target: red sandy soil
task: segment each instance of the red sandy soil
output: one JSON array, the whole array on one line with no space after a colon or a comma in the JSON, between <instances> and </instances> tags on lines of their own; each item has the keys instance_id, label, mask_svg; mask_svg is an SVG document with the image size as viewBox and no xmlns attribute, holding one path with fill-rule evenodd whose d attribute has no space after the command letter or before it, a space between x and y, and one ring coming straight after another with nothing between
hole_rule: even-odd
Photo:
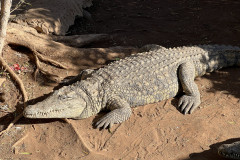
<instances>
[{"instance_id":1,"label":"red sandy soil","mask_svg":"<svg viewBox=\"0 0 240 160\"><path fill-rule=\"evenodd\" d=\"M121 124L114 125L110 132L106 130L99 130L94 128L95 116L82 120L70 120L66 121L58 119L44 120L33 120L22 118L11 130L0 137L0 159L20 159L25 160L36 159L43 160L48 159L52 160L79 159L89 160L108 159L126 160L131 159L141 160L145 159L174 160L224 160L217 153L217 148L223 143L229 143L240 139L240 75L239 68L228 68L195 79L201 93L202 104L192 115L184 115L176 109L177 98L170 99L162 102L134 108L133 113L129 120ZM96 33L107 33L111 36L110 40L93 44L87 47L136 46L153 43L168 47L196 44L227 44L240 46L240 2L232 0L210 1L181 0L177 1L166 0L162 1L128 0L117 1L102 0L94 2L94 7L87 9L92 15L93 23L83 19L78 19L68 33L73 34ZM24 50L18 49L7 45L4 49L4 57L11 64L17 63L29 69L28 73L21 73L19 77L23 80L32 103L40 101L58 84L50 81L40 74L35 82L33 79L32 74L35 66L31 58ZM8 79L2 84L3 97L4 101L1 105L0 129L4 128L11 121L15 115L10 113L19 108L21 97L13 82ZM46 65L46 69L53 73L66 77L72 75L76 75L82 68L95 68L101 66L90 59L84 63L77 63L77 55L62 55L54 56L49 53L50 58L72 65L77 65L79 70L60 70ZM3 112L2 104L8 104L7 109ZM99 58L105 64L106 60ZM101 116L106 113L102 113L96 116ZM7 74L3 70L1 74Z\"/></svg>"}]
</instances>

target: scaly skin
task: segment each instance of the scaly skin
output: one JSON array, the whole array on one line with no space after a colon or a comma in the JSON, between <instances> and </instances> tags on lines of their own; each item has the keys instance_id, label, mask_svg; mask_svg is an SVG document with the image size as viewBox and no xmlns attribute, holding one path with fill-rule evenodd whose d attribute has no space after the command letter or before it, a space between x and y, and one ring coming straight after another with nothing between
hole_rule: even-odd
<instances>
[{"instance_id":1,"label":"scaly skin","mask_svg":"<svg viewBox=\"0 0 240 160\"><path fill-rule=\"evenodd\" d=\"M240 160L240 141L235 142L230 144L224 144L219 147L218 150L219 155L223 156L224 157L229 159L233 159Z\"/></svg>"},{"instance_id":2,"label":"scaly skin","mask_svg":"<svg viewBox=\"0 0 240 160\"><path fill-rule=\"evenodd\" d=\"M45 100L34 105L28 106L24 111L24 116L28 118L71 118L80 119L89 117L98 113L103 109L112 110L96 123L97 127L110 127L115 123L120 123L128 119L131 114L131 107L139 106L157 102L176 96L181 87L185 93L180 99L178 105L184 114L193 112L200 105L200 94L194 80L195 77L203 75L208 72L225 67L237 65L240 66L240 47L217 45L203 45L187 47L170 48L169 49L155 45L148 45L148 51L136 54L119 61L116 61L96 71L89 72L88 78L77 82L72 85L64 87L56 91Z\"/></svg>"}]
</instances>

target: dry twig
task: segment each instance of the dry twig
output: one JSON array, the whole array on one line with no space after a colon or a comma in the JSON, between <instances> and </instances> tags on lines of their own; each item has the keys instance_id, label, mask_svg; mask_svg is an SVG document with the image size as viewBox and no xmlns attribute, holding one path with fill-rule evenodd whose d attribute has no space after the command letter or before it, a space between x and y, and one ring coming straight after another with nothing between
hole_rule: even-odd
<instances>
[{"instance_id":1,"label":"dry twig","mask_svg":"<svg viewBox=\"0 0 240 160\"><path fill-rule=\"evenodd\" d=\"M16 7L9 12L11 13L20 8L23 4L30 5L32 4L25 2L25 0L20 0L16 6L14 6Z\"/></svg>"}]
</instances>

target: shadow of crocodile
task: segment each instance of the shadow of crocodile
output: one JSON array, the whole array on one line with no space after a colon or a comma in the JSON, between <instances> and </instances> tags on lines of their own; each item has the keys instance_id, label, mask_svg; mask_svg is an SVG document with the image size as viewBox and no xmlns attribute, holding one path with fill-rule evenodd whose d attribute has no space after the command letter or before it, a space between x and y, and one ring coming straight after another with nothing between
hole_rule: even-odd
<instances>
[{"instance_id":1,"label":"shadow of crocodile","mask_svg":"<svg viewBox=\"0 0 240 160\"><path fill-rule=\"evenodd\" d=\"M202 152L198 153L191 153L189 156L189 158L181 159L178 160L226 160L228 159L219 156L218 153L218 147L223 144L227 144L232 143L236 141L239 141L240 139L240 138L232 138L234 139L229 139L224 141L213 144L209 146L211 148L208 150L206 150Z\"/></svg>"},{"instance_id":2,"label":"shadow of crocodile","mask_svg":"<svg viewBox=\"0 0 240 160\"><path fill-rule=\"evenodd\" d=\"M229 67L231 68L226 68L222 69L217 72L213 72L213 73L206 75L203 76L203 78L209 79L213 85L213 87L209 89L208 93L209 92L213 92L220 91L224 94L232 95L237 98L240 99L240 71L239 73L240 68L238 67ZM238 101L239 105L240 105L240 100Z\"/></svg>"}]
</instances>

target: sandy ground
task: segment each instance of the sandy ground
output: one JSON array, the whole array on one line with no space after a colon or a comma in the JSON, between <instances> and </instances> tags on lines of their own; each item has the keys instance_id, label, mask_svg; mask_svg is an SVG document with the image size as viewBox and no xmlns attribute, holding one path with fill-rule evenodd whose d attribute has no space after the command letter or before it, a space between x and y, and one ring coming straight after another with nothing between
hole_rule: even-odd
<instances>
[{"instance_id":1,"label":"sandy ground","mask_svg":"<svg viewBox=\"0 0 240 160\"><path fill-rule=\"evenodd\" d=\"M33 120L22 118L11 130L0 137L0 159L21 159L25 160L36 159L42 160L49 159L82 159L86 160L111 159L134 159L138 160L147 159L172 160L224 160L217 153L217 147L224 143L229 143L240 139L240 118L240 77L239 68L228 68L195 79L201 93L202 104L192 115L183 115L176 108L178 97L157 103L138 107L133 109L133 113L129 120L113 127L111 131L94 129L93 123L97 117L104 115L104 113L82 120L71 120L65 121L60 119L42 120ZM104 0L95 2L93 7L89 9L93 20L90 22L85 19L78 19L75 25L69 30L69 34L100 33L107 33L111 35L110 40L93 44L86 47L135 46L140 46L147 44L154 43L168 47L196 44L228 44L240 46L240 9L240 1L188 1L182 0L177 2L169 0L159 1L127 0L115 1ZM45 94L50 93L58 84L48 80L40 74L35 82L31 75L35 67L29 55L22 49L6 46L4 50L4 58L8 60L10 65L18 63L28 69L25 73L21 72L20 76L23 80L30 98L30 103L34 103L43 99ZM3 98L0 109L0 129L5 128L15 115L10 113L21 108L19 91L8 78L2 85ZM45 65L48 70L63 77L75 75L83 68L93 68L102 66L89 60L84 63L77 63L77 55L61 55L55 56L49 53L50 57L56 60L78 66L79 70L61 70ZM95 51L90 52L83 48L83 52L95 53ZM6 75L3 69L0 74Z\"/></svg>"}]
</instances>

